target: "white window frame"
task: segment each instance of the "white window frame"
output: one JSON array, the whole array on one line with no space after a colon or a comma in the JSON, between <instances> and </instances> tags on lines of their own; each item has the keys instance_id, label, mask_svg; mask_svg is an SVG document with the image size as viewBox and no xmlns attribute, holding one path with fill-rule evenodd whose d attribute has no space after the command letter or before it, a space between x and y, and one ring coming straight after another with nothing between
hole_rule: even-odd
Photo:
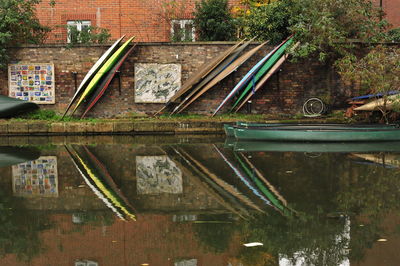
<instances>
[{"instance_id":1,"label":"white window frame","mask_svg":"<svg viewBox=\"0 0 400 266\"><path fill-rule=\"evenodd\" d=\"M171 20L171 39L175 34L174 29L174 25L177 24L181 25L180 26L180 29L186 29L186 25L189 24L193 25L192 26L190 34L191 40L193 43L195 40L195 32L194 21L190 19L183 19L179 20L180 19L176 20ZM185 36L182 36L182 37L181 41L185 41Z\"/></svg>"},{"instance_id":2,"label":"white window frame","mask_svg":"<svg viewBox=\"0 0 400 266\"><path fill-rule=\"evenodd\" d=\"M67 21L67 23L68 28L67 29L67 43L71 43L70 35L70 31L69 27L76 27L78 31L82 31L82 29L86 27L90 27L91 25L91 21L89 20L71 20Z\"/></svg>"}]
</instances>

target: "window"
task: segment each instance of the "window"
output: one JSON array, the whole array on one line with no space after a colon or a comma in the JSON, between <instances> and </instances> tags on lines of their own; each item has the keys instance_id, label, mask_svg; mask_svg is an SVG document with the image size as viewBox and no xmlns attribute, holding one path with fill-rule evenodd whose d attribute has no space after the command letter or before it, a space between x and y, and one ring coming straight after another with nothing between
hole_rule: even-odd
<instances>
[{"instance_id":1,"label":"window","mask_svg":"<svg viewBox=\"0 0 400 266\"><path fill-rule=\"evenodd\" d=\"M195 32L193 20L172 20L171 23L172 27L171 28L171 40L174 41L195 41L195 36L194 32Z\"/></svg>"},{"instance_id":2,"label":"window","mask_svg":"<svg viewBox=\"0 0 400 266\"><path fill-rule=\"evenodd\" d=\"M67 42L70 43L77 43L81 42L83 37L81 33L86 33L90 31L91 23L91 21L86 20L80 21L82 20L70 20L72 21L67 21Z\"/></svg>"}]
</instances>

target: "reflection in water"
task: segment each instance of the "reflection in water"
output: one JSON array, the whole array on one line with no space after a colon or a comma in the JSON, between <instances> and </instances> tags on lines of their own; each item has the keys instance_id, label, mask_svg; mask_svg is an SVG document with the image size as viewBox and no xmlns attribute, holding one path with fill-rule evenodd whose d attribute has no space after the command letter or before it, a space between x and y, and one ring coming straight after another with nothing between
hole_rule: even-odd
<instances>
[{"instance_id":1,"label":"reflection in water","mask_svg":"<svg viewBox=\"0 0 400 266\"><path fill-rule=\"evenodd\" d=\"M182 172L176 165L172 160L165 155L159 156L136 156L136 166L137 186L137 190L138 194L156 194L167 193L178 194L182 193L183 189L182 184Z\"/></svg>"},{"instance_id":2,"label":"reflection in water","mask_svg":"<svg viewBox=\"0 0 400 266\"><path fill-rule=\"evenodd\" d=\"M0 168L2 174L0 194L1 220L4 228L0 232L1 265L70 265L72 261L80 263L91 261L104 265L258 265L370 265L381 257L385 257L385 265L395 265L400 258L396 251L400 246L400 236L396 233L400 219L396 214L400 209L400 170L395 166L398 154L360 151L356 153L340 152L318 152L318 156L310 156L310 151L276 152L257 150L238 150L231 146L224 148L223 142L190 144L187 140L154 143L156 138L150 141L89 145L62 145L42 146L40 161L23 163L19 166L8 166ZM29 184L38 185L35 174L50 174L50 168L57 170L58 177L53 184L58 197L46 197L48 190L29 189ZM48 170L40 172L16 170L36 167ZM262 243L254 247L244 247L244 243ZM21 181L22 175L29 176L31 183ZM49 158L57 158L58 167L51 164ZM18 262L17 256L30 262ZM385 238L388 242L376 242Z\"/></svg>"},{"instance_id":3,"label":"reflection in water","mask_svg":"<svg viewBox=\"0 0 400 266\"><path fill-rule=\"evenodd\" d=\"M101 200L120 218L124 220L128 217L134 220L135 216L133 213L133 209L124 196L119 191L112 178L103 164L90 152L86 146L81 147L83 150L78 152L75 148L71 146L69 147L65 146L73 161L77 169L86 183Z\"/></svg>"},{"instance_id":4,"label":"reflection in water","mask_svg":"<svg viewBox=\"0 0 400 266\"><path fill-rule=\"evenodd\" d=\"M15 196L31 197L35 197L39 195L43 197L58 197L58 185L57 162L57 158L54 156L42 156L35 160L23 163L21 163L12 166L12 171L13 191Z\"/></svg>"},{"instance_id":5,"label":"reflection in water","mask_svg":"<svg viewBox=\"0 0 400 266\"><path fill-rule=\"evenodd\" d=\"M0 146L0 167L5 167L10 165L14 165L20 163L37 159L40 155L40 151L37 149L33 147L25 147L5 146Z\"/></svg>"}]
</instances>

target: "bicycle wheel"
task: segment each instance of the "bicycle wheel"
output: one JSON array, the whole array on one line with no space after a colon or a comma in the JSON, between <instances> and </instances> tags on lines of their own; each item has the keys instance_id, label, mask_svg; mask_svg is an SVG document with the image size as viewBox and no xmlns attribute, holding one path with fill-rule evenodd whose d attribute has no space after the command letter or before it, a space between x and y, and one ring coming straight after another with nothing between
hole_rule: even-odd
<instances>
[{"instance_id":1,"label":"bicycle wheel","mask_svg":"<svg viewBox=\"0 0 400 266\"><path fill-rule=\"evenodd\" d=\"M303 105L303 112L304 116L319 116L323 114L326 110L326 107L324 103L318 98L314 98L309 98Z\"/></svg>"}]
</instances>

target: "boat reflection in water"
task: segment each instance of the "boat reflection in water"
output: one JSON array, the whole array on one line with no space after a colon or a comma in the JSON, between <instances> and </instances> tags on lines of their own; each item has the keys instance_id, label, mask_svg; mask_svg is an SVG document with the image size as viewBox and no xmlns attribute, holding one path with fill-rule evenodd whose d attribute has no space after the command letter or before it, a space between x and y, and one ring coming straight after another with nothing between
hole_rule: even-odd
<instances>
[{"instance_id":1,"label":"boat reflection in water","mask_svg":"<svg viewBox=\"0 0 400 266\"><path fill-rule=\"evenodd\" d=\"M37 148L33 147L29 147L9 146L0 146L0 167L4 167L21 163L28 161L31 161L36 159L40 156L40 152Z\"/></svg>"},{"instance_id":2,"label":"boat reflection in water","mask_svg":"<svg viewBox=\"0 0 400 266\"><path fill-rule=\"evenodd\" d=\"M286 146L282 152L275 147L271 151L249 146L245 149L237 149L239 142L232 145L228 142L193 139L143 138L137 140L121 139L107 143L105 138L91 145L91 139L85 139L85 145L63 143L42 148L41 153L44 158L56 157L58 164L58 191L52 194L16 193L11 190L13 173L11 167L0 168L3 183L0 189L3 229L0 234L6 241L0 243L0 249L7 251L5 257L0 259L1 265L26 265L18 259L24 257L28 265L68 265L72 262L83 263L89 262L114 265L297 265L301 262L305 265L374 265L373 261L385 256L386 261L397 263L400 258L396 251L400 241L395 229L400 223L400 218L397 214L400 209L400 171L395 166L397 154L388 146L389 152L379 152L377 147L365 149L362 145L348 149L330 146L328 151L318 150L316 146ZM373 161L384 156L387 167L381 167L382 161ZM28 235L33 240L23 241ZM377 242L385 238L388 242Z\"/></svg>"},{"instance_id":3,"label":"boat reflection in water","mask_svg":"<svg viewBox=\"0 0 400 266\"><path fill-rule=\"evenodd\" d=\"M272 152L308 152L331 153L374 152L400 152L400 141L366 142L291 142L269 141L247 141L237 140L233 138L227 138L225 141L225 147L232 148L236 151L243 152L269 151Z\"/></svg>"}]
</instances>

